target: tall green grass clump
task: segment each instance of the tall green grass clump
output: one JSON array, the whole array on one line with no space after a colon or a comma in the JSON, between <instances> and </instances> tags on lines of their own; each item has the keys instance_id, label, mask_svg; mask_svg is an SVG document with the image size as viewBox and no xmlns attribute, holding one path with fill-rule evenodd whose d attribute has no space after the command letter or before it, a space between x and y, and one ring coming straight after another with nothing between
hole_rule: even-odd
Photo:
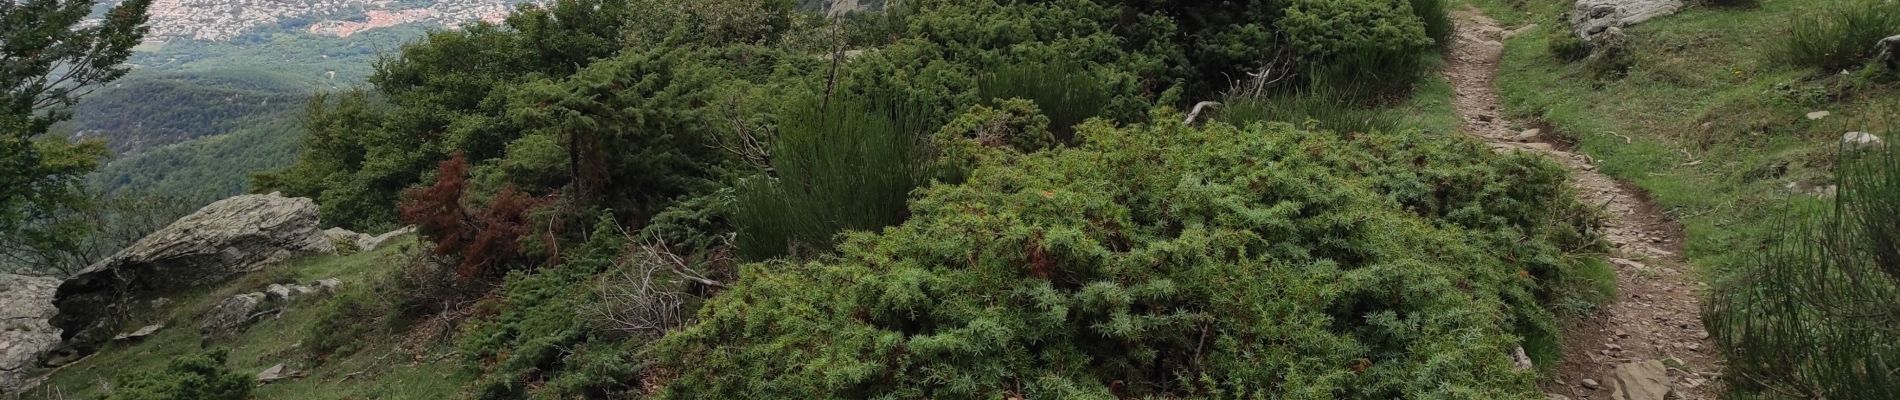
<instances>
[{"instance_id":1,"label":"tall green grass clump","mask_svg":"<svg viewBox=\"0 0 1900 400\"><path fill-rule=\"evenodd\" d=\"M1243 125L1258 122L1283 122L1304 126L1311 129L1323 129L1344 133L1391 132L1397 129L1396 123L1400 118L1387 109L1367 106L1343 93L1319 85L1306 90L1287 93L1258 96L1229 96L1221 110L1219 120L1230 124Z\"/></svg>"},{"instance_id":2,"label":"tall green grass clump","mask_svg":"<svg viewBox=\"0 0 1900 400\"><path fill-rule=\"evenodd\" d=\"M1426 36L1434 41L1435 45L1441 49L1449 48L1455 31L1455 27L1446 0L1409 0L1411 9L1423 25Z\"/></svg>"},{"instance_id":3,"label":"tall green grass clump","mask_svg":"<svg viewBox=\"0 0 1900 400\"><path fill-rule=\"evenodd\" d=\"M1103 77L1080 67L1063 64L1053 66L1014 64L1002 68L978 80L978 94L993 105L1000 101L1014 98L1032 101L1038 110L1050 120L1048 129L1062 143L1070 143L1074 135L1075 127L1090 118L1105 115L1115 98L1103 87Z\"/></svg>"},{"instance_id":4,"label":"tall green grass clump","mask_svg":"<svg viewBox=\"0 0 1900 400\"><path fill-rule=\"evenodd\" d=\"M923 182L923 147L928 131L924 113L894 102L858 99L811 100L782 118L772 146L772 174L752 178L738 185L738 202L734 217L737 233L736 244L744 256L757 261L807 250L829 249L836 234L850 230L870 230L901 223L907 215L906 200L909 192Z\"/></svg>"},{"instance_id":5,"label":"tall green grass clump","mask_svg":"<svg viewBox=\"0 0 1900 400\"><path fill-rule=\"evenodd\" d=\"M1784 234L1767 245L1752 267L1723 282L1710 305L1706 322L1729 362L1726 373L1737 391L1814 398L1866 399L1887 398L1900 391L1900 329L1900 257L1900 154L1890 147L1845 155L1837 171L1840 191L1829 206L1804 209L1803 217L1785 222Z\"/></svg>"},{"instance_id":6,"label":"tall green grass clump","mask_svg":"<svg viewBox=\"0 0 1900 400\"><path fill-rule=\"evenodd\" d=\"M1857 68L1873 56L1874 47L1880 39L1900 33L1900 3L1886 0L1848 0L1832 6L1816 6L1817 10L1794 18L1792 31L1784 43L1782 57L1794 64L1832 71Z\"/></svg>"}]
</instances>

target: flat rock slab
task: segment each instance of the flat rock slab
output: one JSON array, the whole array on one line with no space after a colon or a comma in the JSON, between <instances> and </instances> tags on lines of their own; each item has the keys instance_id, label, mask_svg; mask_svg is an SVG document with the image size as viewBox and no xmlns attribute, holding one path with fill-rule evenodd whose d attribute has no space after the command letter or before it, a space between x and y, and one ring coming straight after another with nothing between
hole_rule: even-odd
<instances>
[{"instance_id":1,"label":"flat rock slab","mask_svg":"<svg viewBox=\"0 0 1900 400\"><path fill-rule=\"evenodd\" d=\"M1672 390L1667 368L1662 361L1655 360L1640 362L1628 363L1617 366L1614 371L1614 378L1610 381L1612 392L1610 397L1614 400L1663 400L1668 397Z\"/></svg>"},{"instance_id":2,"label":"flat rock slab","mask_svg":"<svg viewBox=\"0 0 1900 400\"><path fill-rule=\"evenodd\" d=\"M1679 11L1683 6L1683 0L1577 0L1569 17L1578 37L1589 39L1611 28L1620 28L1635 25L1659 17L1670 15Z\"/></svg>"},{"instance_id":3,"label":"flat rock slab","mask_svg":"<svg viewBox=\"0 0 1900 400\"><path fill-rule=\"evenodd\" d=\"M134 340L143 338L151 335L164 328L165 324L155 324L153 325L145 326L133 332L119 335L114 338L114 340Z\"/></svg>"}]
</instances>

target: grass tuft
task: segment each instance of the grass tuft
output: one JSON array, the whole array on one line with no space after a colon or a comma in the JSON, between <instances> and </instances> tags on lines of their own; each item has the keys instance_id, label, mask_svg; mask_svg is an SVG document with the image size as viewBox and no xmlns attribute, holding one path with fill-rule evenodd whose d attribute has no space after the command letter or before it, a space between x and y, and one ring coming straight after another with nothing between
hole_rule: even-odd
<instances>
[{"instance_id":1,"label":"grass tuft","mask_svg":"<svg viewBox=\"0 0 1900 400\"><path fill-rule=\"evenodd\" d=\"M741 255L753 260L762 260L812 249L829 249L836 234L850 230L867 230L897 224L907 216L906 200L909 192L920 184L925 174L920 170L921 139L928 131L922 121L924 113L878 101L833 99L826 107L815 101L785 118L776 137L773 164L776 174L747 180L739 185L735 222L738 227L737 244Z\"/></svg>"},{"instance_id":2,"label":"grass tuft","mask_svg":"<svg viewBox=\"0 0 1900 400\"><path fill-rule=\"evenodd\" d=\"M1796 16L1793 20L1792 31L1783 44L1783 55L1790 63L1831 71L1857 68L1873 56L1874 46L1880 39L1900 33L1900 3L1884 0L1850 0L1834 6L1820 7L1815 11Z\"/></svg>"},{"instance_id":3,"label":"grass tuft","mask_svg":"<svg viewBox=\"0 0 1900 400\"><path fill-rule=\"evenodd\" d=\"M1235 96L1228 98L1218 120L1238 126L1259 122L1282 122L1343 133L1389 132L1398 128L1394 122L1398 120L1389 109L1362 106L1350 95L1318 86L1303 91L1259 97Z\"/></svg>"}]
</instances>

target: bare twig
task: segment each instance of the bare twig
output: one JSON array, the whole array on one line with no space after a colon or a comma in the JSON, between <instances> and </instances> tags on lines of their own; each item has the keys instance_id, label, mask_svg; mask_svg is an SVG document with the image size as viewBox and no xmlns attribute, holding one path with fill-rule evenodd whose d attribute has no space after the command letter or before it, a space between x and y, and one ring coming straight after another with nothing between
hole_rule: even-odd
<instances>
[{"instance_id":1,"label":"bare twig","mask_svg":"<svg viewBox=\"0 0 1900 400\"><path fill-rule=\"evenodd\" d=\"M1633 140L1631 137L1612 131L1606 131L1606 133L1622 138L1625 142L1625 144L1633 144Z\"/></svg>"},{"instance_id":2,"label":"bare twig","mask_svg":"<svg viewBox=\"0 0 1900 400\"><path fill-rule=\"evenodd\" d=\"M705 277L692 270L687 262L681 257L676 254L662 241L652 241L650 243L641 247L651 256L658 260L665 262L670 269L681 277L703 285L724 289L730 288L726 284Z\"/></svg>"}]
</instances>

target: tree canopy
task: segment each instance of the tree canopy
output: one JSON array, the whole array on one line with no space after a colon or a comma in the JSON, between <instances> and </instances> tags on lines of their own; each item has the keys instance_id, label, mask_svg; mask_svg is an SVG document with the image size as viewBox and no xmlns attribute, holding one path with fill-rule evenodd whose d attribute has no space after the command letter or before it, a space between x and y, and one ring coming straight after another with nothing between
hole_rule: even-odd
<instances>
[{"instance_id":1,"label":"tree canopy","mask_svg":"<svg viewBox=\"0 0 1900 400\"><path fill-rule=\"evenodd\" d=\"M28 0L0 2L0 91L0 164L0 234L12 238L1 251L8 253L58 251L71 245L86 228L48 221L47 217L84 200L76 191L83 175L95 169L106 154L103 145L95 142L73 144L58 138L42 138L52 124L71 117L68 109L83 96L129 71L124 63L148 29L146 23L150 0L128 0L110 9L97 24L86 22L97 2L89 0Z\"/></svg>"}]
</instances>

